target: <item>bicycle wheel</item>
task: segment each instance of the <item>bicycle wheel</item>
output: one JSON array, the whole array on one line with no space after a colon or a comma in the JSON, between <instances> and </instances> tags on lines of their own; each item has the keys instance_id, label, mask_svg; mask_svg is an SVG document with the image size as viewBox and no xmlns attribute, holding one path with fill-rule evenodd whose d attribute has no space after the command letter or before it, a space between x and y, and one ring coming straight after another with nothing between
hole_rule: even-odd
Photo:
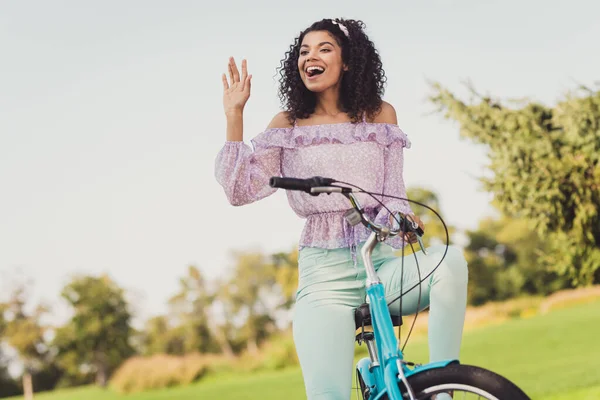
<instances>
[{"instance_id":1,"label":"bicycle wheel","mask_svg":"<svg viewBox=\"0 0 600 400\"><path fill-rule=\"evenodd\" d=\"M453 392L453 399L519 400L531 400L522 390L509 380L491 371L474 366L457 364L444 367L425 371L409 378L409 383L412 387L417 400L429 400L436 394ZM404 385L400 383L401 393L406 394Z\"/></svg>"}]
</instances>

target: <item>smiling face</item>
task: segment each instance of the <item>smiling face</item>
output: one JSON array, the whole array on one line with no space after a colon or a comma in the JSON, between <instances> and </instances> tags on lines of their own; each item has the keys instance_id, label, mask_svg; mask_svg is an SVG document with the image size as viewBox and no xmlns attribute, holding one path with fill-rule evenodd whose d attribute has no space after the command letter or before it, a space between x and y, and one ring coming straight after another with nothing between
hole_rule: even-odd
<instances>
[{"instance_id":1,"label":"smiling face","mask_svg":"<svg viewBox=\"0 0 600 400\"><path fill-rule=\"evenodd\" d=\"M313 92L322 92L327 89L339 85L343 72L348 68L343 64L342 57L342 49L333 36L328 31L311 31L304 36L301 44L298 61L298 67L301 78L307 88Z\"/></svg>"}]
</instances>

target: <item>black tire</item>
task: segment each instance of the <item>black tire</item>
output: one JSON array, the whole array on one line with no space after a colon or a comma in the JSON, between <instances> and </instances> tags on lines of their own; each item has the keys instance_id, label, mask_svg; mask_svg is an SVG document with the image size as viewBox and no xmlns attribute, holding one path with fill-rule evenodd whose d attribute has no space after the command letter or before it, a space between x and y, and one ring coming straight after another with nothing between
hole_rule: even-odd
<instances>
[{"instance_id":1,"label":"black tire","mask_svg":"<svg viewBox=\"0 0 600 400\"><path fill-rule=\"evenodd\" d=\"M412 388L417 400L428 400L433 394L442 391L453 390L478 390L480 395L489 400L531 400L522 390L509 380L495 373L485 369L474 366L458 364L453 364L442 368L438 368L426 371L410 377L408 380ZM404 386L401 382L399 385L402 393L405 393Z\"/></svg>"}]
</instances>

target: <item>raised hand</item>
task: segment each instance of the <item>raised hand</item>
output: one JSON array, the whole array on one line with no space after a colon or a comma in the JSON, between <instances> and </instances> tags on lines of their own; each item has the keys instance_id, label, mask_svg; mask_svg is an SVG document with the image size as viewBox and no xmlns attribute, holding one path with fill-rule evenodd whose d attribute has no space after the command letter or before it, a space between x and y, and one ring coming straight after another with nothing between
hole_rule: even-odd
<instances>
[{"instance_id":1,"label":"raised hand","mask_svg":"<svg viewBox=\"0 0 600 400\"><path fill-rule=\"evenodd\" d=\"M226 114L241 113L250 95L251 83L252 75L248 75L247 70L247 64L246 60L242 60L242 73L241 78L233 56L231 57L228 64L229 76L229 83L225 74L222 75L223 87L224 88L223 101L224 109Z\"/></svg>"}]
</instances>

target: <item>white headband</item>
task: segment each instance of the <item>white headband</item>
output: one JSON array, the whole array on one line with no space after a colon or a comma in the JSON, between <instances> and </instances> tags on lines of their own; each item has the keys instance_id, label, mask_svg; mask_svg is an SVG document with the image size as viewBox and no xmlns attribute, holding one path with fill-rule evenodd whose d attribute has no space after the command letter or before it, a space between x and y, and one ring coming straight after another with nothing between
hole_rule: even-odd
<instances>
[{"instance_id":1,"label":"white headband","mask_svg":"<svg viewBox=\"0 0 600 400\"><path fill-rule=\"evenodd\" d=\"M343 33L344 33L347 38L349 38L349 33L347 28L342 24L336 21L332 20L331 21L332 23L338 26Z\"/></svg>"}]
</instances>

